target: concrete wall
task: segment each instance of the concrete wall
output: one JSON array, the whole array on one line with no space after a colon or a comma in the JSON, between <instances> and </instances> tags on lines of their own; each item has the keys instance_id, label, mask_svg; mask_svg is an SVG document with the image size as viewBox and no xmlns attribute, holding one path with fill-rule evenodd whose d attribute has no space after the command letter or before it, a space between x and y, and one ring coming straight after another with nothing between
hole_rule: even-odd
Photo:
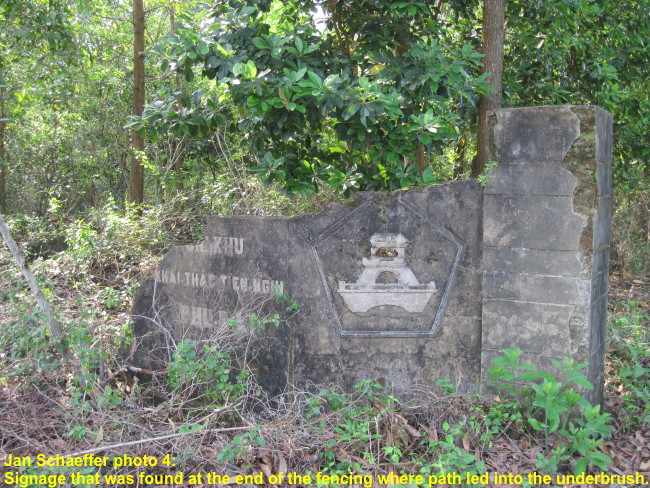
<instances>
[{"instance_id":1,"label":"concrete wall","mask_svg":"<svg viewBox=\"0 0 650 488\"><path fill-rule=\"evenodd\" d=\"M416 190L387 193L360 193L346 205L337 205L321 213L290 218L209 217L203 244L173 248L153 278L144 283L134 306L134 332L141 340L131 359L140 366L159 368L165 364L163 351L171 339L207 337L231 318L281 310L270 297L271 288L278 287L300 301L301 311L285 325L256 336L250 348L257 355L251 359L261 384L277 393L288 384L338 382L349 387L365 375L400 390L448 377L463 391L487 390L486 368L504 348L520 347L525 353L524 360L548 369L550 359L567 356L590 364L587 376L601 388L608 271L611 173L611 116L597 107L542 107L499 110L491 116L493 160L499 163L484 189L474 181L461 181ZM599 399L601 389L596 389L591 399Z\"/></svg>"},{"instance_id":2,"label":"concrete wall","mask_svg":"<svg viewBox=\"0 0 650 488\"><path fill-rule=\"evenodd\" d=\"M209 336L231 316L243 321L249 313L270 314L284 310L271 299L270 290L275 285L300 302L300 311L289 324L257 336L251 348L255 352L254 365L258 379L269 391L278 392L289 382L295 384L337 382L350 387L365 375L402 390L416 383L428 384L449 375L464 390L476 390L480 369L481 315L481 250L482 188L471 180L413 191L359 194L349 205L336 205L319 214L290 217L209 217L202 245L175 247L164 259L154 277L143 284L133 309L135 335L142 338L132 360L137 364L154 370L165 365L157 351L164 350L169 330L175 339L186 337L197 339ZM354 300L372 297L380 302L369 309L352 311L346 299ZM380 249L395 251L399 244L398 256L384 256L371 246L381 237L389 239ZM368 286L358 284L366 269L378 271ZM339 291L346 282L353 293Z\"/></svg>"}]
</instances>

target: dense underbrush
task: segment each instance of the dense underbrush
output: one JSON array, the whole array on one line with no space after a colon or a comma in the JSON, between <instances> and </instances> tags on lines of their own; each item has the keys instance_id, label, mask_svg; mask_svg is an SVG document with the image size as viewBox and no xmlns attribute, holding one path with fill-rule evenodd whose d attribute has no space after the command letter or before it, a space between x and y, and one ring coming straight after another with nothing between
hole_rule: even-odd
<instances>
[{"instance_id":1,"label":"dense underbrush","mask_svg":"<svg viewBox=\"0 0 650 488\"><path fill-rule=\"evenodd\" d=\"M240 199L236 194L219 209L208 203L201 207L195 197L145 209L138 220L133 213L118 211L113 203L76 219L62 214L54 200L46 219L17 214L7 219L11 230L24 249L49 301L54 305L65 336L54 340L7 250L0 250L0 461L11 455L100 453L105 456L172 456L175 465L141 468L141 472L162 474L212 472L237 474L294 472L303 474L376 476L393 472L437 477L451 473L562 473L607 471L626 474L650 470L649 436L650 407L649 296L645 280L618 273L612 281L605 400L603 406L591 407L579 393L590 386L578 365L558 357L557 368L565 373L557 377L519 363L519 350L506 350L490 371L499 394L489 400L457 393L450 379L414 389L397 398L371 378L364 379L351 391L303 385L270 399L256 384L254 376L239 359L239 352L255 331L231 322L206 341L176 343L168 369L153 375L127 366L119 350L129 349L129 311L138 283L154 269L161 255L173 244L201 240L201 214L234 207ZM269 213L317 210L322 203L292 202L270 192L270 199L247 204L248 213ZM296 314L297 304L288 296L275 297L287 305L284 316L255 317L256 327L272 327ZM124 465L113 474L133 475L137 469ZM21 467L21 474L43 472L45 468ZM73 352L73 362L63 359L65 350ZM65 474L70 468L47 468ZM514 391L514 382L526 388Z\"/></svg>"}]
</instances>

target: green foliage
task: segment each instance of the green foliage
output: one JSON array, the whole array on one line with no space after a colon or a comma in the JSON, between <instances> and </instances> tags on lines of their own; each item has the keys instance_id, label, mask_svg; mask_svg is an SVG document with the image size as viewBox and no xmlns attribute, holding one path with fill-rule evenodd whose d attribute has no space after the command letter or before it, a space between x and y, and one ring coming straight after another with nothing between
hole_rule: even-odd
<instances>
[{"instance_id":1,"label":"green foliage","mask_svg":"<svg viewBox=\"0 0 650 488\"><path fill-rule=\"evenodd\" d=\"M219 175L211 182L203 184L203 188L194 195L188 195L188 206L200 207L205 214L232 215L242 214L255 215L292 215L300 213L313 213L332 203L340 200L329 191L321 191L318 196L312 196L308 198L302 198L298 195L288 195L279 184L263 185L251 172L247 172L243 178L235 177L228 175Z\"/></svg>"},{"instance_id":2,"label":"green foliage","mask_svg":"<svg viewBox=\"0 0 650 488\"><path fill-rule=\"evenodd\" d=\"M221 463L235 463L247 457L247 454L251 446L258 446L263 447L267 444L264 438L260 433L260 426L257 426L248 431L236 436L217 453L216 460Z\"/></svg>"},{"instance_id":3,"label":"green foliage","mask_svg":"<svg viewBox=\"0 0 650 488\"><path fill-rule=\"evenodd\" d=\"M26 53L30 51L34 54L40 54L44 57L49 53L55 53L69 55L70 49L74 47L70 28L71 20L71 11L66 2L53 1L46 3L25 0L4 0L0 7L0 21L2 25L2 35L3 41L9 40L13 43L8 48L19 49ZM34 52L35 48L39 48L43 50Z\"/></svg>"},{"instance_id":4,"label":"green foliage","mask_svg":"<svg viewBox=\"0 0 650 488\"><path fill-rule=\"evenodd\" d=\"M175 32L170 32L167 8L153 8L147 18L153 55L147 55L147 107L144 117L130 125L150 134L152 143L147 146L146 201L158 203L172 199L181 186L206 194L217 177L231 171L223 148L242 157L240 168L254 169L265 182L275 182L299 194L326 186L343 195L362 189L394 189L446 180L464 175L472 153L477 94L484 89L477 70L480 62L480 6L478 2L385 1L311 2L249 1L216 3L208 10L193 2L177 4ZM52 196L64 202L64 213L100 207L114 198L120 208L128 183L129 137L122 127L130 111L130 29L128 4L62 2L5 1L0 11L2 50L0 89L8 123L5 135L8 201L14 211L45 213ZM646 265L647 239L643 239L648 150L645 140L649 124L647 54L648 2L576 1L555 0L548 2L507 2L505 106L593 102L613 112L616 128L615 179L621 204L630 210L620 217L636 224L625 243L635 256L620 259L636 273ZM428 149L424 174L402 162L422 145ZM182 160L181 172L174 168L179 156ZM314 15L317 4L323 13Z\"/></svg>"},{"instance_id":5,"label":"green foliage","mask_svg":"<svg viewBox=\"0 0 650 488\"><path fill-rule=\"evenodd\" d=\"M191 82L200 67L202 77L213 80L211 89L200 88L184 100L184 107L179 110L172 94L147 106L142 118L135 118L131 126L148 132L153 140L165 133L207 135L226 124L233 124L249 135L248 139L258 164L255 168L266 182L280 181L290 190L302 193L316 189L318 181L324 181L344 194L357 189L393 189L435 180L432 174L418 175L414 168L403 168L403 157L412 157L419 144L440 152L447 142L456 137L462 119L454 110L461 104L469 104L486 88L478 72L480 56L472 47L441 35L435 20L421 14L428 9L425 4L409 4L408 9L392 2L376 2L371 6L362 1L351 7L351 16L338 16L339 12L330 12L330 19L338 25L319 32L306 4L300 24L285 22L270 10L270 2L217 3L212 23L184 16L174 35L168 35L157 49L164 56L161 67L176 69ZM341 51L346 35L348 40L358 35L358 40ZM382 23L377 22L377 12L382 12Z\"/></svg>"},{"instance_id":6,"label":"green foliage","mask_svg":"<svg viewBox=\"0 0 650 488\"><path fill-rule=\"evenodd\" d=\"M444 475L450 473L468 473L473 475L485 473L485 466L484 462L478 460L476 456L468 452L463 447L459 445L459 441L466 434L462 426L453 427L447 422L443 422L442 429L442 437L438 440L431 440L427 442L428 446L428 454L433 456L434 462L429 466L424 465L419 472L423 474L439 474Z\"/></svg>"},{"instance_id":7,"label":"green foliage","mask_svg":"<svg viewBox=\"0 0 650 488\"><path fill-rule=\"evenodd\" d=\"M252 332L261 332L270 326L278 327L300 312L298 301L286 294L276 287L271 292L274 302L285 307L283 313L265 314L259 309L240 320L231 319L223 326L224 330L218 330L215 337L208 340L198 341L184 339L177 344L168 365L167 381L174 395L178 395L185 401L198 399L207 404L214 405L226 405L235 403L251 388L250 373L246 365L246 351L239 342L235 334L229 334L228 329L235 330L245 328Z\"/></svg>"},{"instance_id":8,"label":"green foliage","mask_svg":"<svg viewBox=\"0 0 650 488\"><path fill-rule=\"evenodd\" d=\"M74 438L79 441L84 440L86 436L91 432L84 424L76 423L71 425L70 429L66 436Z\"/></svg>"},{"instance_id":9,"label":"green foliage","mask_svg":"<svg viewBox=\"0 0 650 488\"><path fill-rule=\"evenodd\" d=\"M11 0L0 3L0 108L7 123L6 131L0 131L0 143L6 147L7 188L8 202L13 211L45 213L50 195L67 201L78 208L98 204L103 193L121 194L126 180L123 174L125 158L128 154L128 136L120 129L130 103L128 91L129 81L123 75L127 68L119 39L125 39L117 23L101 21L101 4L95 1L91 7L81 2ZM111 14L121 15L113 5Z\"/></svg>"},{"instance_id":10,"label":"green foliage","mask_svg":"<svg viewBox=\"0 0 650 488\"><path fill-rule=\"evenodd\" d=\"M378 383L365 377L348 393L341 393L328 388L322 390L315 396L309 397L305 403L305 415L316 432L324 431L335 417L336 422L333 426L334 438L327 442L319 454L323 472L331 474L368 473L369 467L386 465L402 467L407 473L418 473L424 476L468 472L472 474L482 474L485 470L485 465L463 447L462 442L465 432L462 423L454 426L445 420L440 427L430 427L441 431L434 438L422 436L416 429L407 425L406 420L400 414L409 407L390 394ZM341 455L339 449L344 450L345 456Z\"/></svg>"},{"instance_id":11,"label":"green foliage","mask_svg":"<svg viewBox=\"0 0 650 488\"><path fill-rule=\"evenodd\" d=\"M485 168L482 174L478 175L477 179L481 185L481 186L485 187L487 184L490 178L491 171L497 166L497 162L491 162L487 164L486 164Z\"/></svg>"},{"instance_id":12,"label":"green foliage","mask_svg":"<svg viewBox=\"0 0 650 488\"><path fill-rule=\"evenodd\" d=\"M636 284L640 284L638 278L650 275L650 262L647 258L650 253L650 242L647 231L650 202L650 179L642 172L647 171L642 165L638 165L634 174L630 178L620 182L616 189L614 211L612 217L612 254L613 268L633 279L637 279Z\"/></svg>"},{"instance_id":13,"label":"green foliage","mask_svg":"<svg viewBox=\"0 0 650 488\"><path fill-rule=\"evenodd\" d=\"M60 367L60 361L57 352L61 352L64 347L60 344L52 344L49 332L46 326L47 321L41 312L28 309L23 303L16 303L16 319L14 327L9 328L5 327L0 330L0 350L4 351L7 356L3 362L5 366L4 371L8 378L23 376L28 377L34 374L47 373Z\"/></svg>"},{"instance_id":14,"label":"green foliage","mask_svg":"<svg viewBox=\"0 0 650 488\"><path fill-rule=\"evenodd\" d=\"M217 177L230 171L224 148L242 157L240 168L254 169L262 179L302 193L327 186L344 196L359 189L394 189L446 180L464 175L472 153L477 94L482 91L482 80L477 75L480 58L480 4L476 2L389 1L311 2L251 1L214 3L209 10L194 2L177 3L175 32L170 32L168 9L153 7L146 20L153 50L146 56L148 79L146 116L130 125L150 134L152 142L147 146L146 201L158 203L172 199L181 187L206 194ZM102 206L114 198L120 208L127 188L130 141L122 127L131 110L129 5L97 1L90 6L82 2L10 0L0 7L0 94L8 127L0 137L6 145L7 194L12 210L45 214L52 196L64 202L64 214ZM593 102L613 112L616 136L614 175L623 221L635 224L621 234L634 256L622 255L621 260L633 272L643 271L649 246L643 235L648 191L646 135L649 127L648 48L643 32L648 31L649 2L577 1L554 0L547 2L507 1L504 85L506 106ZM428 152L424 174L402 162L423 144ZM181 172L174 168L180 156Z\"/></svg>"},{"instance_id":15,"label":"green foliage","mask_svg":"<svg viewBox=\"0 0 650 488\"><path fill-rule=\"evenodd\" d=\"M135 265L139 264L146 254L146 249L164 245L165 230L160 221L159 209L152 208L142 219L138 219L135 212L122 213L112 201L102 208L90 211L85 218L79 218L66 227L65 233L68 250L65 255L73 269L81 274L89 272L89 268L94 268L105 272L111 268L115 268L118 262L122 265L127 264Z\"/></svg>"},{"instance_id":16,"label":"green foliage","mask_svg":"<svg viewBox=\"0 0 650 488\"><path fill-rule=\"evenodd\" d=\"M454 394L456 392L456 388L455 386L448 377L444 377L446 378L442 378L435 381L436 386L438 386L445 394L450 395Z\"/></svg>"},{"instance_id":17,"label":"green foliage","mask_svg":"<svg viewBox=\"0 0 650 488\"><path fill-rule=\"evenodd\" d=\"M236 375L236 381L231 381L231 374L232 362L230 352L219 350L215 345L203 344L203 348L189 340L182 340L177 346L169 363L167 380L172 390L187 398L198 395L205 396L205 400L215 404L220 405L236 399L243 394L247 386L248 371L242 371Z\"/></svg>"},{"instance_id":18,"label":"green foliage","mask_svg":"<svg viewBox=\"0 0 650 488\"><path fill-rule=\"evenodd\" d=\"M491 383L501 393L518 400L520 412L534 430L544 434L546 454L538 453L536 467L541 471L549 473L557 473L560 464L576 458L574 472L583 473L590 462L604 471L612 458L596 449L611 432L611 428L607 423L610 418L609 414L600 412L600 406L591 406L585 398L570 385L588 389L594 388L581 371L587 364L576 364L567 358L562 361L552 360L554 366L563 373L563 379L559 380L549 372L537 369L532 365L518 363L522 352L519 348L504 350L504 355L493 359L494 366L488 369L488 373L495 381ZM551 444L548 437L552 434L557 435L558 440Z\"/></svg>"},{"instance_id":19,"label":"green foliage","mask_svg":"<svg viewBox=\"0 0 650 488\"><path fill-rule=\"evenodd\" d=\"M516 401L506 402L502 401L491 405L485 409L479 408L479 415L473 415L468 423L474 435L477 435L482 443L490 444L492 440L500 435L506 435L514 439L518 439L525 430L524 416L530 413L522 411L521 403Z\"/></svg>"}]
</instances>

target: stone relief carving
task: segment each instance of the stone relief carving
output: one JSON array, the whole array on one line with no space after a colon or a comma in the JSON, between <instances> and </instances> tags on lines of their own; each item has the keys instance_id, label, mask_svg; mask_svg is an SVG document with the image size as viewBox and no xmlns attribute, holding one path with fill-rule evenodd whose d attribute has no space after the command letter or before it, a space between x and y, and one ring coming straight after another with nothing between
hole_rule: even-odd
<instances>
[{"instance_id":1,"label":"stone relief carving","mask_svg":"<svg viewBox=\"0 0 650 488\"><path fill-rule=\"evenodd\" d=\"M375 307L383 305L393 305L412 313L421 313L437 289L434 280L427 284L420 284L416 277L406 262L406 248L409 242L402 234L386 233L376 233L371 238L371 257L362 259L364 270L355 283L339 282L338 292L352 313L365 312Z\"/></svg>"}]
</instances>

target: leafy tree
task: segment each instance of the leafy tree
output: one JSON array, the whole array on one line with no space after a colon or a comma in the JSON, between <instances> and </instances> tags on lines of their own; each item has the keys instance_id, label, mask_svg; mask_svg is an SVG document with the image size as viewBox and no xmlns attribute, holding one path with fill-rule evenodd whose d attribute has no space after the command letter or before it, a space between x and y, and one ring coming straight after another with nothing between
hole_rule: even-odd
<instances>
[{"instance_id":1,"label":"leafy tree","mask_svg":"<svg viewBox=\"0 0 650 488\"><path fill-rule=\"evenodd\" d=\"M78 210L103 204L114 196L120 204L128 197L130 148L129 133L122 128L132 108L132 58L129 53L133 48L130 8L128 4L94 0L90 2L66 2L59 27L69 40L68 46L53 53L40 33L34 17L19 20L34 27L33 45L14 35L15 44L5 43L3 48L12 55L2 58L10 67L4 71L9 84L5 104L7 108L7 128L4 139L11 165L7 188L10 193L9 203L13 210L46 212L53 197L62 204L62 211ZM151 43L168 30L169 22L166 5L152 1L146 16L151 27L147 32ZM151 172L149 191L157 189L157 172ZM164 145L151 148L150 158L157 162L156 151L164 151ZM160 80L150 76L151 87L160 86ZM34 2L45 10L47 4Z\"/></svg>"},{"instance_id":2,"label":"leafy tree","mask_svg":"<svg viewBox=\"0 0 650 488\"><path fill-rule=\"evenodd\" d=\"M477 95L485 90L485 75L479 76L480 55L473 47L440 28L436 22L441 14L428 2L393 2L385 1L329 2L326 27L321 32L311 11L316 3L256 1L244 2L218 2L210 19L205 15L196 19L178 16L183 22L174 34L167 36L160 52L166 55L160 65L183 72L188 83L198 74L212 81L210 90L198 90L184 100L184 110L177 112L173 95L146 106L142 118L136 118L133 126L150 133L152 139L168 131L205 135L226 124L234 124L247 135L258 171L266 181L282 180L290 190L303 192L315 189L320 179L341 190L394 188L420 182L415 165L403 166L404 157L413 158L420 145L440 152L460 130L464 105L473 105ZM426 182L435 180L430 169L421 175Z\"/></svg>"},{"instance_id":3,"label":"leafy tree","mask_svg":"<svg viewBox=\"0 0 650 488\"><path fill-rule=\"evenodd\" d=\"M464 174L476 144L475 128L479 94L486 94L493 67L479 75L481 38L481 6L477 0L395 1L380 0L326 1L265 0L219 1L202 11L200 3L151 0L146 4L147 45L156 46L146 60L148 105L130 127L148 133L151 142L141 156L147 171L142 182L145 201L167 199L180 180L175 138L183 142L185 189L204 187L203 175L217 176L227 165L216 154L220 143L268 181L282 181L290 190L308 192L324 181L343 193L359 189L392 189L438 178L451 176ZM131 142L123 126L132 106L130 2L40 2L33 0L5 0L0 6L0 110L0 206L6 210L5 198L14 209L45 211L54 197L68 210L100 205L113 194L120 203L128 193ZM647 228L647 199L650 116L647 32L650 12L648 0L621 3L608 0L512 0L505 5L503 106L593 102L613 112L616 135L615 181L625 198L639 209L636 219ZM170 3L176 6L176 21L170 33ZM406 163L421 162L425 147L427 168ZM179 86L176 74L185 79Z\"/></svg>"}]
</instances>

